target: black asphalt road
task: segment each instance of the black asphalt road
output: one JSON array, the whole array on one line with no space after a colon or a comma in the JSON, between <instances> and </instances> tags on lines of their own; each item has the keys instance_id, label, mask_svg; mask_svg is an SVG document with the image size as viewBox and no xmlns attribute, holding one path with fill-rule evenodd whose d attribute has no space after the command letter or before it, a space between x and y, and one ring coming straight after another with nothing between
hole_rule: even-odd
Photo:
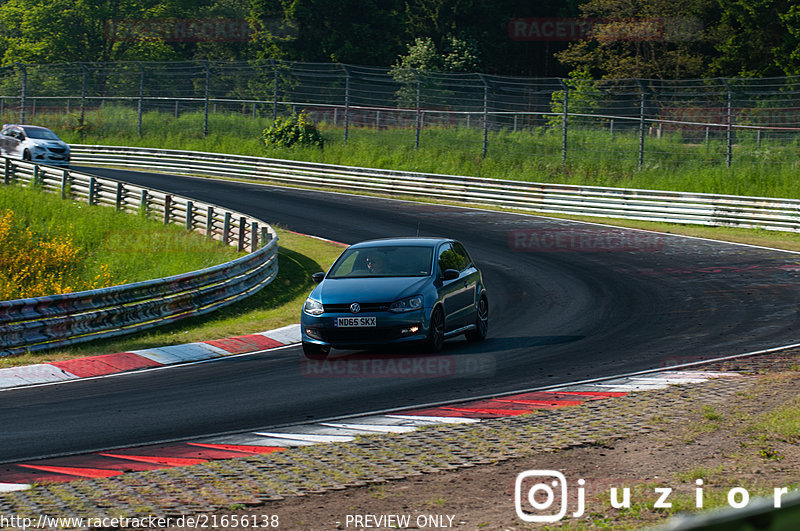
<instances>
[{"instance_id":1,"label":"black asphalt road","mask_svg":"<svg viewBox=\"0 0 800 531\"><path fill-rule=\"evenodd\" d=\"M798 312L800 255L778 251L529 216L184 177L93 169L95 173L228 206L295 231L351 243L368 238L411 235L447 235L463 241L483 271L490 298L491 320L489 340L472 346L460 339L449 341L441 360L463 372L433 371L430 377L401 378L382 373L387 361L413 357L414 352L368 353L359 357L379 360L353 375L310 376L299 346L264 354L64 384L0 392L0 462L265 427L335 416L497 393L623 373L795 343L800 335ZM349 359L350 353L334 351L336 358Z\"/></svg>"}]
</instances>

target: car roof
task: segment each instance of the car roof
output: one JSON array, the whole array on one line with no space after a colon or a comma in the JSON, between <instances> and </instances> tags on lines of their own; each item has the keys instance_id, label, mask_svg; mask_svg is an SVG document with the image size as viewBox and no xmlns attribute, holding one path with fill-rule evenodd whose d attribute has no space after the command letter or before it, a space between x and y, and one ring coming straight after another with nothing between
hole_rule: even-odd
<instances>
[{"instance_id":1,"label":"car roof","mask_svg":"<svg viewBox=\"0 0 800 531\"><path fill-rule=\"evenodd\" d=\"M351 248L370 247L389 247L414 246L435 247L442 243L453 241L449 238L433 237L394 237L392 238L386 238L363 241L352 245Z\"/></svg>"},{"instance_id":2,"label":"car roof","mask_svg":"<svg viewBox=\"0 0 800 531\"><path fill-rule=\"evenodd\" d=\"M50 129L42 126L31 125L19 124L15 124L11 123L9 124L3 124L2 128L13 127L19 127L25 129L49 130Z\"/></svg>"}]
</instances>

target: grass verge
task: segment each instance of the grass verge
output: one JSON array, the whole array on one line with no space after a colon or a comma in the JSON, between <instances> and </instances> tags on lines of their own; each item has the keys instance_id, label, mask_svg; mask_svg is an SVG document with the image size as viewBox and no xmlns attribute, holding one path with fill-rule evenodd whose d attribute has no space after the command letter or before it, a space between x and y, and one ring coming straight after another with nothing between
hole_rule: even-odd
<instances>
[{"instance_id":1,"label":"grass verge","mask_svg":"<svg viewBox=\"0 0 800 531\"><path fill-rule=\"evenodd\" d=\"M50 362L79 357L173 345L229 337L268 330L298 322L300 308L313 284L310 274L327 269L343 249L340 245L300 235L275 227L279 237L279 275L273 282L253 296L207 315L187 319L175 324L161 327L135 335L107 340L102 340L60 349L11 357L0 358L0 368Z\"/></svg>"},{"instance_id":2,"label":"grass verge","mask_svg":"<svg viewBox=\"0 0 800 531\"><path fill-rule=\"evenodd\" d=\"M560 128L513 130L504 129L488 132L488 153L483 157L483 132L480 127L451 127L429 123L421 130L418 149L414 127L375 127L369 124L349 128L347 138L343 127L325 122L318 124L325 141L325 149L313 147L266 148L260 138L263 130L271 124L271 110L266 116L227 112L211 112L208 118L208 134L204 137L204 116L202 112L185 112L176 117L173 113L153 111L142 114L142 136L137 133L138 116L136 110L113 104L86 112L86 127L79 132L75 116L61 113L38 113L35 122L52 128L70 143L106 144L194 150L269 157L358 166L527 181L775 197L800 198L800 182L795 177L799 164L796 157L798 142L793 136L779 135L756 137L755 133L738 131L732 148L732 165L728 168L725 138L719 135L708 140L693 137L691 131L673 131L645 139L642 167L639 163L640 138L636 128L613 133L600 127L589 127L576 122L569 128L566 160L562 159L563 139ZM6 112L6 121L14 120L13 114Z\"/></svg>"}]
</instances>

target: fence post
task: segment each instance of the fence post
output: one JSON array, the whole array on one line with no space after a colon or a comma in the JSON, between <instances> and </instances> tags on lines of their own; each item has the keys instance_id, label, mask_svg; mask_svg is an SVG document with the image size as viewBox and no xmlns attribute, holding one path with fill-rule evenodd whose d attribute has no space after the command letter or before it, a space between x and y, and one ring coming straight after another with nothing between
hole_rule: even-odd
<instances>
[{"instance_id":1,"label":"fence post","mask_svg":"<svg viewBox=\"0 0 800 531\"><path fill-rule=\"evenodd\" d=\"M726 125L726 166L730 169L732 162L732 90L726 79L720 78L726 90L727 94Z\"/></svg>"},{"instance_id":2,"label":"fence post","mask_svg":"<svg viewBox=\"0 0 800 531\"><path fill-rule=\"evenodd\" d=\"M142 189L141 192L140 198L139 211L142 216L147 217L148 213L148 193L147 189Z\"/></svg>"},{"instance_id":3,"label":"fence post","mask_svg":"<svg viewBox=\"0 0 800 531\"><path fill-rule=\"evenodd\" d=\"M239 252L243 252L245 249L246 220L246 217L241 216L239 219L238 228L238 242L237 246Z\"/></svg>"},{"instance_id":4,"label":"fence post","mask_svg":"<svg viewBox=\"0 0 800 531\"><path fill-rule=\"evenodd\" d=\"M17 66L19 67L22 72L22 79L20 97L20 123L25 125L25 109L26 105L27 85L27 71L25 67L22 63L16 62Z\"/></svg>"},{"instance_id":5,"label":"fence post","mask_svg":"<svg viewBox=\"0 0 800 531\"><path fill-rule=\"evenodd\" d=\"M171 216L172 200L172 196L168 194L165 197L163 224L165 225L169 224Z\"/></svg>"},{"instance_id":6,"label":"fence post","mask_svg":"<svg viewBox=\"0 0 800 531\"><path fill-rule=\"evenodd\" d=\"M222 240L225 245L228 245L229 240L229 236L231 224L231 212L225 212L223 224L223 229Z\"/></svg>"},{"instance_id":7,"label":"fence post","mask_svg":"<svg viewBox=\"0 0 800 531\"><path fill-rule=\"evenodd\" d=\"M12 171L11 167L11 163L10 159L6 158L4 160L4 183L5 185L9 185L10 183Z\"/></svg>"},{"instance_id":8,"label":"fence post","mask_svg":"<svg viewBox=\"0 0 800 531\"><path fill-rule=\"evenodd\" d=\"M416 69L411 69L416 79L416 99L415 122L415 149L418 150L420 141L420 133L422 124L421 113L421 102L422 84L418 73Z\"/></svg>"},{"instance_id":9,"label":"fence post","mask_svg":"<svg viewBox=\"0 0 800 531\"><path fill-rule=\"evenodd\" d=\"M212 205L207 207L206 224L206 238L210 240L213 236L214 209Z\"/></svg>"},{"instance_id":10,"label":"fence post","mask_svg":"<svg viewBox=\"0 0 800 531\"><path fill-rule=\"evenodd\" d=\"M141 63L137 63L140 73L139 93L137 115L138 113L138 124L137 126L138 136L142 136L143 105L144 89L144 69Z\"/></svg>"},{"instance_id":11,"label":"fence post","mask_svg":"<svg viewBox=\"0 0 800 531\"><path fill-rule=\"evenodd\" d=\"M122 207L124 188L122 182L117 182L115 202L115 210L120 211Z\"/></svg>"},{"instance_id":12,"label":"fence post","mask_svg":"<svg viewBox=\"0 0 800 531\"><path fill-rule=\"evenodd\" d=\"M563 103L562 126L562 164L565 164L567 159L567 147L568 115L569 93L569 87L562 78L560 81L563 89Z\"/></svg>"},{"instance_id":13,"label":"fence post","mask_svg":"<svg viewBox=\"0 0 800 531\"><path fill-rule=\"evenodd\" d=\"M69 170L62 170L62 174L60 190L61 196L62 199L66 199L70 176L69 174Z\"/></svg>"},{"instance_id":14,"label":"fence post","mask_svg":"<svg viewBox=\"0 0 800 531\"><path fill-rule=\"evenodd\" d=\"M482 158L486 157L488 149L488 128L489 112L488 108L489 96L489 86L485 78L482 74L478 74L484 86L483 111L483 137Z\"/></svg>"},{"instance_id":15,"label":"fence post","mask_svg":"<svg viewBox=\"0 0 800 531\"><path fill-rule=\"evenodd\" d=\"M645 129L645 108L646 98L645 89L640 80L636 80L640 88L640 113L639 134L640 136L639 141L638 164L638 169L642 169L643 165L644 153Z\"/></svg>"},{"instance_id":16,"label":"fence post","mask_svg":"<svg viewBox=\"0 0 800 531\"><path fill-rule=\"evenodd\" d=\"M344 70L346 78L345 79L345 115L344 138L344 143L346 146L349 132L350 112L350 75L349 71L346 66L347 65L342 64L341 67Z\"/></svg>"},{"instance_id":17,"label":"fence post","mask_svg":"<svg viewBox=\"0 0 800 531\"><path fill-rule=\"evenodd\" d=\"M251 239L251 252L255 252L258 248L259 237L258 228L258 222L252 221L250 225Z\"/></svg>"},{"instance_id":18,"label":"fence post","mask_svg":"<svg viewBox=\"0 0 800 531\"><path fill-rule=\"evenodd\" d=\"M83 128L85 121L86 95L87 85L87 79L88 71L87 67L84 63L80 63L82 73L81 92L80 117L79 125Z\"/></svg>"},{"instance_id":19,"label":"fence post","mask_svg":"<svg viewBox=\"0 0 800 531\"><path fill-rule=\"evenodd\" d=\"M40 177L40 169L39 165L34 165L31 186L34 188L38 186L39 185Z\"/></svg>"},{"instance_id":20,"label":"fence post","mask_svg":"<svg viewBox=\"0 0 800 531\"><path fill-rule=\"evenodd\" d=\"M96 189L97 183L95 177L91 177L89 182L88 201L89 206L94 205L94 198L96 194Z\"/></svg>"},{"instance_id":21,"label":"fence post","mask_svg":"<svg viewBox=\"0 0 800 531\"><path fill-rule=\"evenodd\" d=\"M204 116L203 135L205 139L208 133L209 105L210 77L210 69L208 61L203 61L205 72L204 102Z\"/></svg>"},{"instance_id":22,"label":"fence post","mask_svg":"<svg viewBox=\"0 0 800 531\"><path fill-rule=\"evenodd\" d=\"M192 231L194 226L193 221L193 215L194 205L193 201L189 200L186 204L186 212L185 227L187 231Z\"/></svg>"}]
</instances>

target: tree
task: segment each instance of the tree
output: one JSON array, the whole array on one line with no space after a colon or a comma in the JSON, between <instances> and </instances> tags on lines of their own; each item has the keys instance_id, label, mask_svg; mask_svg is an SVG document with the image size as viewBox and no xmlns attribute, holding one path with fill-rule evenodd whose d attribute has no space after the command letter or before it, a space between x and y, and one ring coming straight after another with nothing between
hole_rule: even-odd
<instances>
[{"instance_id":1,"label":"tree","mask_svg":"<svg viewBox=\"0 0 800 531\"><path fill-rule=\"evenodd\" d=\"M282 0L278 3L266 0L251 0L251 17L255 20L262 16L280 16L285 26L293 29L291 38L283 38L268 31L256 33L256 54L263 59L269 58L313 62L335 62L368 65L387 65L401 48L401 18L402 4L400 0Z\"/></svg>"},{"instance_id":2,"label":"tree","mask_svg":"<svg viewBox=\"0 0 800 531\"><path fill-rule=\"evenodd\" d=\"M614 78L673 78L702 77L707 74L708 60L713 51L708 33L704 28L704 22L713 18L717 0L589 0L581 6L582 15L592 22L592 29L588 38L571 44L568 48L555 56L563 63L575 69L585 69L595 77Z\"/></svg>"},{"instance_id":3,"label":"tree","mask_svg":"<svg viewBox=\"0 0 800 531\"><path fill-rule=\"evenodd\" d=\"M440 51L431 38L418 38L407 46L408 52L398 58L395 64L390 70L390 75L402 86L395 94L400 107L413 107L416 103L417 84L421 82L426 90L431 88L437 83L423 74L427 72L480 72L480 61L477 46L473 41L460 39L452 35L448 35ZM446 95L439 88L438 92L442 96Z\"/></svg>"},{"instance_id":4,"label":"tree","mask_svg":"<svg viewBox=\"0 0 800 531\"><path fill-rule=\"evenodd\" d=\"M0 8L0 40L3 50L2 65L8 65L17 62L40 63L83 61L144 60L167 60L180 58L174 47L162 41L152 38L117 40L109 37L107 22L117 19L157 19L183 16L191 12L193 3L188 0L7 0Z\"/></svg>"},{"instance_id":5,"label":"tree","mask_svg":"<svg viewBox=\"0 0 800 531\"><path fill-rule=\"evenodd\" d=\"M727 77L758 77L800 74L800 9L793 0L741 0L719 1L720 15L718 22L712 30L718 52L711 62L711 71L716 75Z\"/></svg>"}]
</instances>

